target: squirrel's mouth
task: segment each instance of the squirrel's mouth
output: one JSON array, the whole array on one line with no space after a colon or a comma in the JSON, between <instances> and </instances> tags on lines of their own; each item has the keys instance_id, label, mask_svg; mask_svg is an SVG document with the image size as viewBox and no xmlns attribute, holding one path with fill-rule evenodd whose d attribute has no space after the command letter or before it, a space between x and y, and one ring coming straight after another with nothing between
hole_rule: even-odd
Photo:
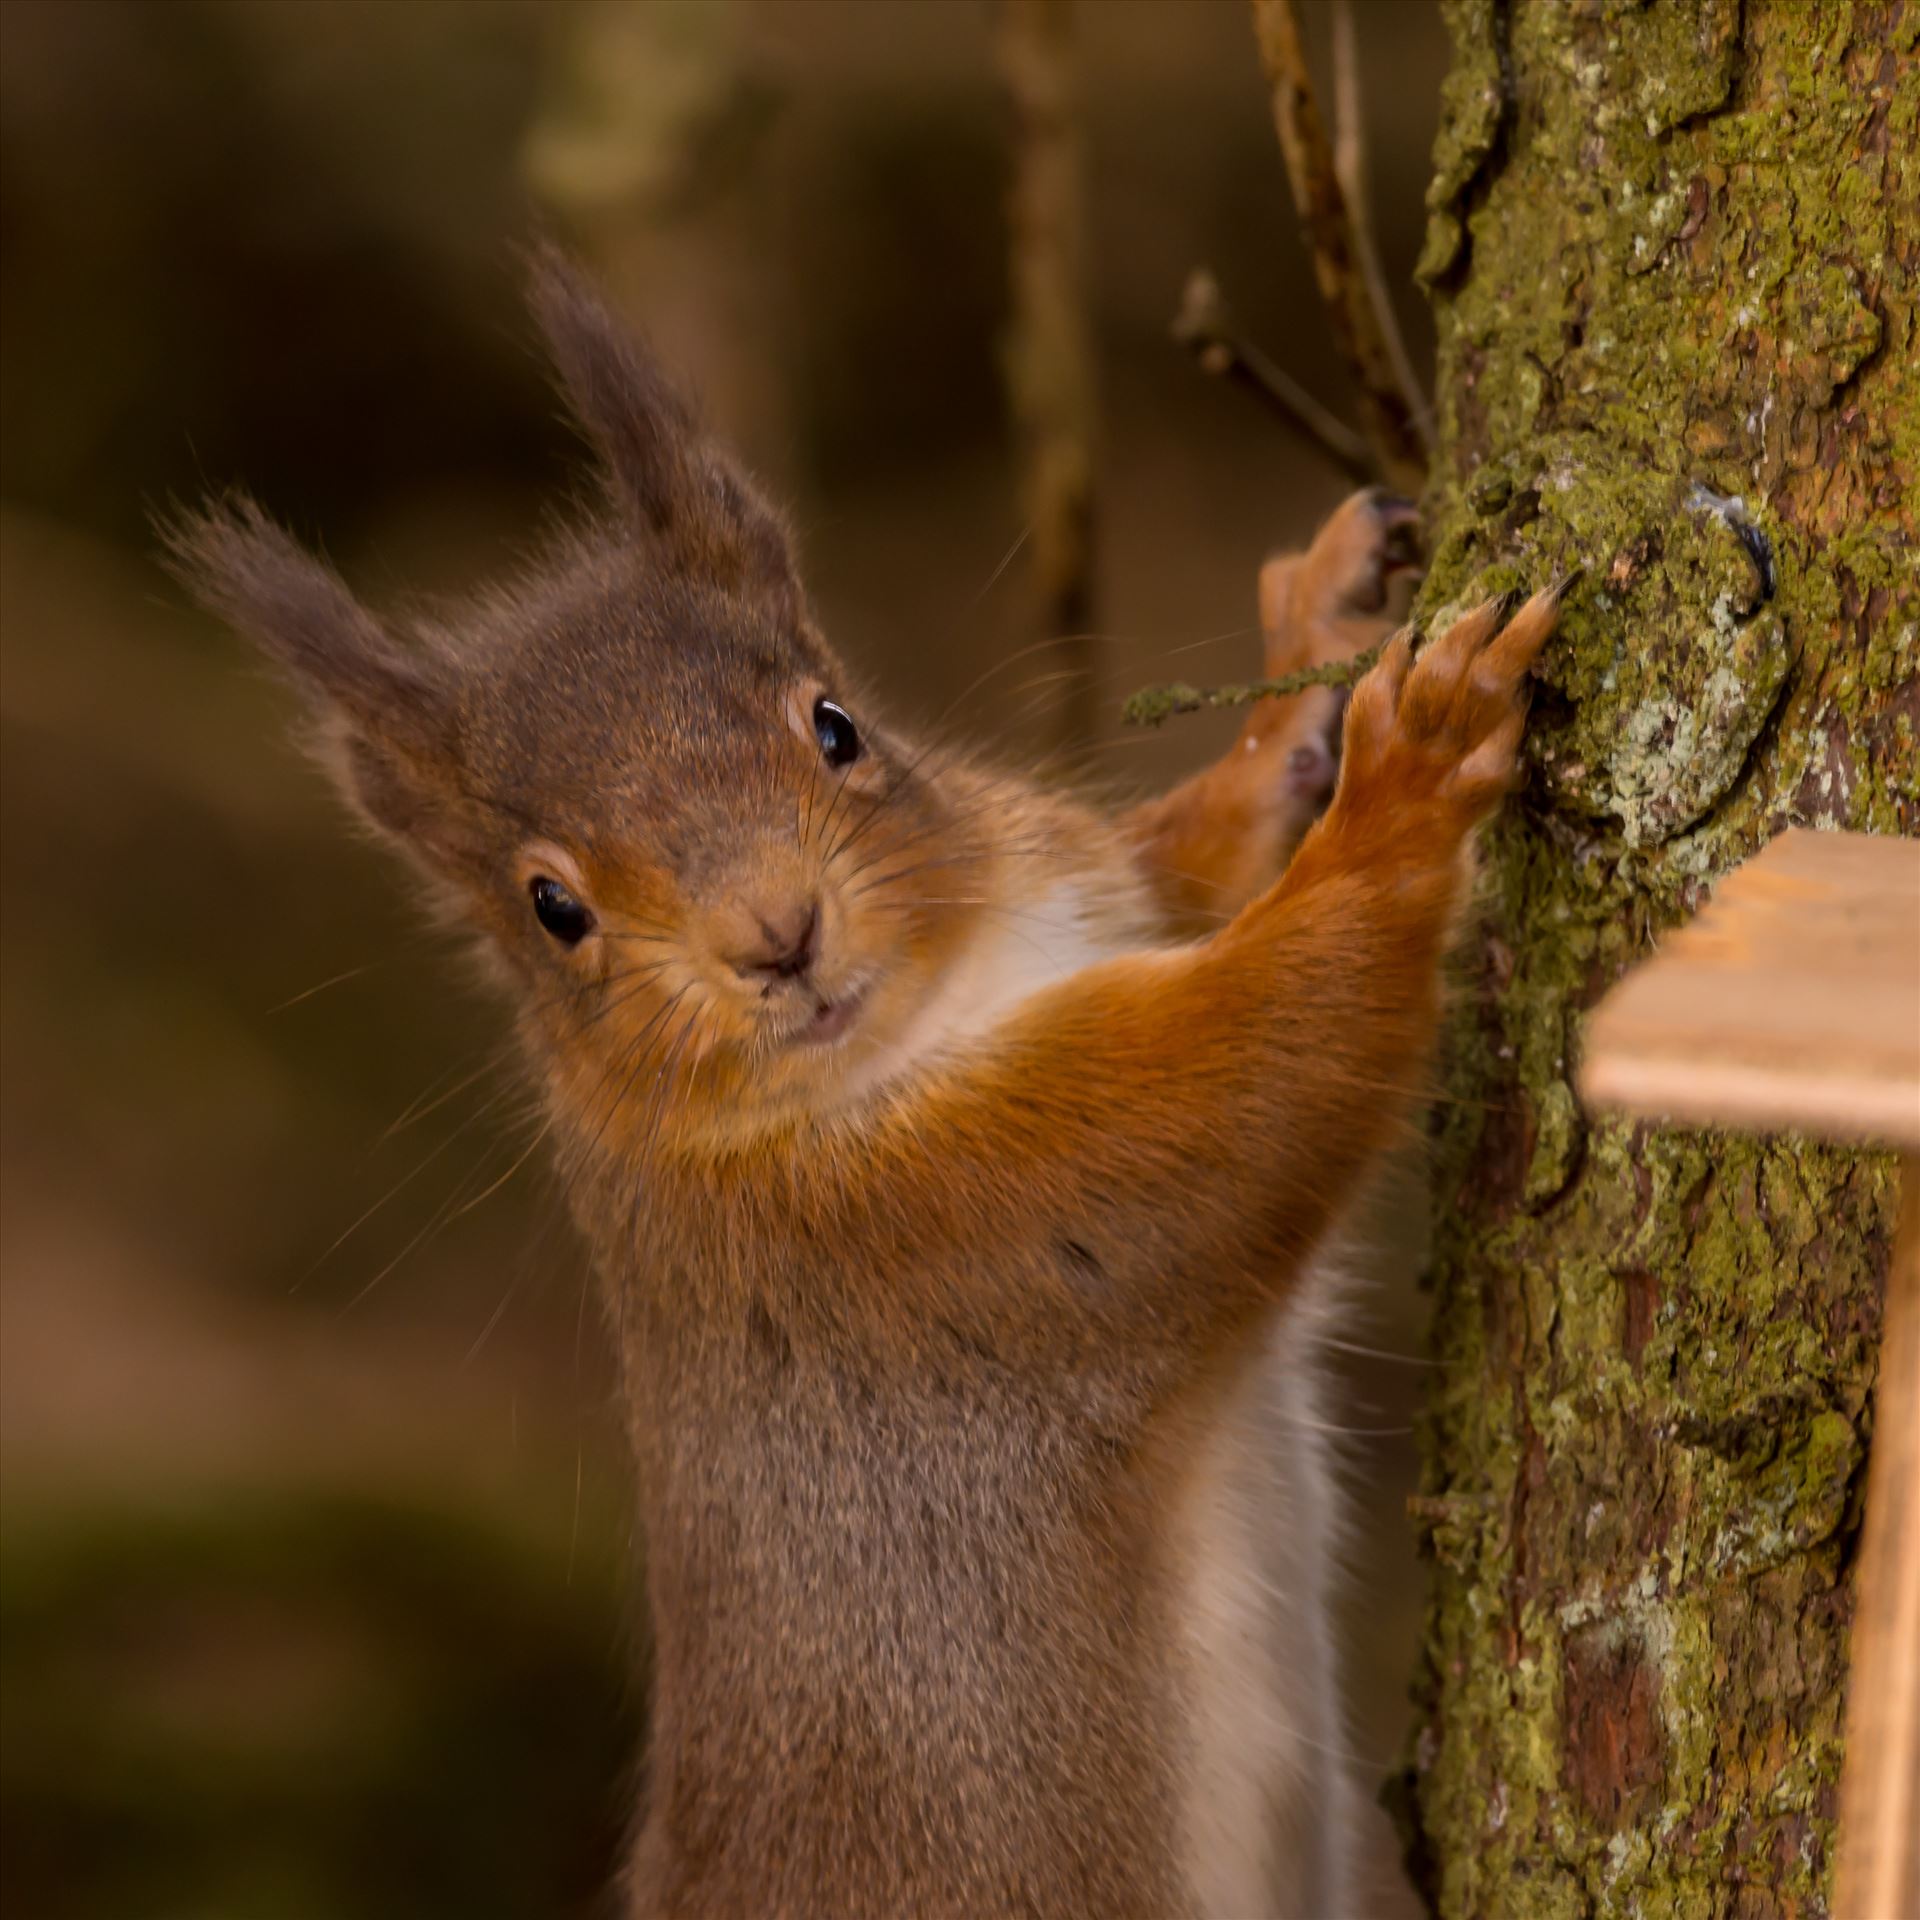
<instances>
[{"instance_id":1,"label":"squirrel's mouth","mask_svg":"<svg viewBox=\"0 0 1920 1920\"><path fill-rule=\"evenodd\" d=\"M831 1044L843 1037L859 1014L867 995L867 988L863 985L852 989L836 1000L820 998L811 1017L792 1037L796 1044L822 1046Z\"/></svg>"}]
</instances>

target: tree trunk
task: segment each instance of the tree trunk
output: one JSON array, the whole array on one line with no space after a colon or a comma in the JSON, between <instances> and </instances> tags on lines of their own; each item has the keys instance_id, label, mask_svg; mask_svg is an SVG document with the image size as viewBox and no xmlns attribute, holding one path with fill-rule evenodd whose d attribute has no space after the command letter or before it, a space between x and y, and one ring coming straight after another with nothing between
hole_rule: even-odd
<instances>
[{"instance_id":1,"label":"tree trunk","mask_svg":"<svg viewBox=\"0 0 1920 1920\"><path fill-rule=\"evenodd\" d=\"M1435 553L1424 614L1583 565L1533 711L1530 784L1487 840L1485 934L1462 978L1445 1052L1435 1256L1435 1377L1419 1511L1435 1563L1406 1814L1416 1868L1442 1915L1540 1920L1587 1914L1817 1916L1828 1910L1852 1579L1893 1208L1892 1159L1779 1140L1657 1130L1584 1115L1569 1084L1584 1010L1724 873L1787 824L1918 832L1920 390L1912 273L1920 241L1920 0L1453 0L1456 66L1447 86L1423 271L1439 312L1438 444L1428 506Z\"/></svg>"}]
</instances>

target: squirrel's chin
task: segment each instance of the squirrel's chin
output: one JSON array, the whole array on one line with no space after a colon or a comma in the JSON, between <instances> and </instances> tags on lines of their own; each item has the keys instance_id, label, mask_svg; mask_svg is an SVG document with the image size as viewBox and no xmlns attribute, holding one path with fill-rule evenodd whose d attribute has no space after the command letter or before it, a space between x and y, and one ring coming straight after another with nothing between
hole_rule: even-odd
<instances>
[{"instance_id":1,"label":"squirrel's chin","mask_svg":"<svg viewBox=\"0 0 1920 1920\"><path fill-rule=\"evenodd\" d=\"M811 1017L789 1035L789 1044L797 1046L822 1047L833 1045L845 1037L864 1008L869 990L865 985L854 985L835 998L817 998Z\"/></svg>"}]
</instances>

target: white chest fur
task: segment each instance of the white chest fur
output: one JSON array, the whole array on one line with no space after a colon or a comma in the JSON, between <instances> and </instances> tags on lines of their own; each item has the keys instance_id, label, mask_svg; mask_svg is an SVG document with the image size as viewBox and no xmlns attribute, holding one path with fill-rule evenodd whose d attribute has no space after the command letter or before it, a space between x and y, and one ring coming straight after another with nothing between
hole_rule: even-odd
<instances>
[{"instance_id":1,"label":"white chest fur","mask_svg":"<svg viewBox=\"0 0 1920 1920\"><path fill-rule=\"evenodd\" d=\"M1129 948L1099 924L1083 891L1068 882L1029 906L990 909L983 929L900 1038L868 1071L867 1084L889 1080L942 1051L988 1032L1021 1003L1039 991Z\"/></svg>"},{"instance_id":2,"label":"white chest fur","mask_svg":"<svg viewBox=\"0 0 1920 1920\"><path fill-rule=\"evenodd\" d=\"M1331 1607L1337 1528L1334 1481L1319 1400L1312 1323L1325 1308L1326 1280L1310 1275L1230 1394L1184 1492L1172 1540L1179 1585L1187 1737L1183 1783L1184 1845L1196 1907L1209 1920L1341 1920L1349 1914L1354 1791L1346 1766Z\"/></svg>"}]
</instances>

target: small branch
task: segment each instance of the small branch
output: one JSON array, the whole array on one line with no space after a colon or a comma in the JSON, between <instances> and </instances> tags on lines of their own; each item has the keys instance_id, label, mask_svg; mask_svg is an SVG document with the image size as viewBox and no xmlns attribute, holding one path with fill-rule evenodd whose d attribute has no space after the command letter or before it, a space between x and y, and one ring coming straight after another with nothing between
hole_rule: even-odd
<instances>
[{"instance_id":1,"label":"small branch","mask_svg":"<svg viewBox=\"0 0 1920 1920\"><path fill-rule=\"evenodd\" d=\"M1353 217L1357 253L1370 254L1370 225L1364 125L1358 54L1351 0L1332 0L1333 138L1333 168Z\"/></svg>"},{"instance_id":2,"label":"small branch","mask_svg":"<svg viewBox=\"0 0 1920 1920\"><path fill-rule=\"evenodd\" d=\"M1256 35L1272 95L1273 113L1295 205L1307 237L1319 289L1330 318L1334 342L1355 384L1365 433L1387 482L1403 492L1417 493L1426 479L1426 449L1416 401L1403 384L1387 341L1391 322L1384 319L1364 269L1356 230L1314 94L1292 0L1251 0Z\"/></svg>"},{"instance_id":3,"label":"small branch","mask_svg":"<svg viewBox=\"0 0 1920 1920\"><path fill-rule=\"evenodd\" d=\"M1083 189L1072 0L1000 0L994 50L1014 115L1012 175L1008 201L1011 316L1004 345L1006 380L1020 446L1023 517L1031 532L1030 562L1046 636L1059 640L1063 666L1057 730L1065 745L1082 745L1096 733L1098 680L1093 599L1094 494L1092 449L1095 415L1092 330L1085 290Z\"/></svg>"},{"instance_id":4,"label":"small branch","mask_svg":"<svg viewBox=\"0 0 1920 1920\"><path fill-rule=\"evenodd\" d=\"M1347 659L1328 662L1269 680L1201 689L1182 683L1144 689L1130 697L1123 708L1123 720L1130 725L1157 726L1172 716L1208 709L1249 705L1266 698L1287 696L1314 687L1348 688L1364 675L1379 657L1380 645Z\"/></svg>"},{"instance_id":5,"label":"small branch","mask_svg":"<svg viewBox=\"0 0 1920 1920\"><path fill-rule=\"evenodd\" d=\"M1241 334L1212 273L1197 267L1189 276L1171 331L1173 339L1191 352L1204 373L1236 380L1271 406L1296 429L1320 446L1351 478L1367 482L1380 477L1379 467L1365 441Z\"/></svg>"},{"instance_id":6,"label":"small branch","mask_svg":"<svg viewBox=\"0 0 1920 1920\"><path fill-rule=\"evenodd\" d=\"M1414 370L1392 305L1373 232L1364 112L1353 0L1333 0L1331 49L1334 80L1334 166L1351 220L1355 253L1399 387L1412 408L1424 449L1431 439L1431 408Z\"/></svg>"}]
</instances>

